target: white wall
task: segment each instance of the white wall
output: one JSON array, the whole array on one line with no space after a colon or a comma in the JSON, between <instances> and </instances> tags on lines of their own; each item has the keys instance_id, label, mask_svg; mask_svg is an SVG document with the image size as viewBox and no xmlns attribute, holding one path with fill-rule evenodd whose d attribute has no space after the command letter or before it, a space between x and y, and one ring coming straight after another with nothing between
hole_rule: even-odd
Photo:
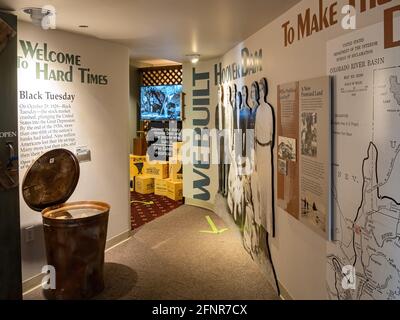
<instances>
[{"instance_id":1,"label":"white wall","mask_svg":"<svg viewBox=\"0 0 400 320\"><path fill-rule=\"evenodd\" d=\"M304 0L270 24L224 55L222 59L223 67L234 62L240 63L241 59L240 52L243 47L247 47L254 51L263 49L263 71L255 75L236 81L239 90L243 84L249 85L262 77L267 77L270 88L269 101L276 109L277 103L277 86L284 83L326 75L326 46L328 41L348 32L341 28L340 23L326 30L314 34L310 37L285 48L284 43L284 36L282 26L286 21L291 20L292 24L297 23L297 15L309 8L318 15L318 1L312 0ZM278 208L276 214L276 238L270 241L273 259L280 282L294 299L326 299L326 255L327 245L326 241L296 220L287 213ZM392 2L357 16L357 28L359 29L383 20L383 9L397 5L399 1ZM349 1L339 0L337 6L339 13L338 18L341 19L340 10ZM325 4L329 5L335 2L324 0Z\"/></svg>"},{"instance_id":2,"label":"white wall","mask_svg":"<svg viewBox=\"0 0 400 320\"><path fill-rule=\"evenodd\" d=\"M133 153L133 139L138 137L137 131L139 131L137 117L138 119L138 106L140 102L140 89L138 67L130 65L129 70L129 81L130 81L129 85L130 97L129 102L130 106L129 107L130 113L129 117L130 137L130 152Z\"/></svg>"},{"instance_id":3,"label":"white wall","mask_svg":"<svg viewBox=\"0 0 400 320\"><path fill-rule=\"evenodd\" d=\"M80 55L82 66L90 68L92 72L108 75L108 85L95 85L80 82L78 70L74 70L74 79L73 83L40 80L36 79L34 67L36 61L29 60L30 66L27 70L19 68L19 90L65 92L77 94L72 106L75 119L74 131L76 134L76 146L87 146L91 149L92 161L81 164L81 176L77 187L70 201L83 200L97 200L109 203L111 208L108 230L108 239L130 230L129 173L129 145L130 141L129 122L129 53L127 48L118 45L92 38L60 31L45 31L30 24L19 22L19 40L28 40L34 43L47 43L51 50L66 52ZM30 210L21 198L21 223L22 243L23 279L27 280L41 272L41 267L45 265L44 246L41 228L41 214ZM35 226L35 238L33 242L26 243L24 229L31 226ZM67 65L51 64L51 67L65 69ZM26 170L21 170L20 175L22 180ZM19 55L22 55L21 45L18 46ZM75 147L71 145L68 149L75 152ZM28 103L20 99L19 103ZM40 103L49 103L48 100Z\"/></svg>"}]
</instances>

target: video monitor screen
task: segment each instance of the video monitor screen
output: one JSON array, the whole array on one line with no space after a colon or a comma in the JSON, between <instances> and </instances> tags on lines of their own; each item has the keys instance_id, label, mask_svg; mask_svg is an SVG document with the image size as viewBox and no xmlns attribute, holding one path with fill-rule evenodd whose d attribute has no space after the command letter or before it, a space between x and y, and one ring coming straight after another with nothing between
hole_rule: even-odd
<instances>
[{"instance_id":1,"label":"video monitor screen","mask_svg":"<svg viewBox=\"0 0 400 320\"><path fill-rule=\"evenodd\" d=\"M181 120L182 85L169 85L167 86L145 86L141 87L141 113L140 111L141 120L158 121Z\"/></svg>"}]
</instances>

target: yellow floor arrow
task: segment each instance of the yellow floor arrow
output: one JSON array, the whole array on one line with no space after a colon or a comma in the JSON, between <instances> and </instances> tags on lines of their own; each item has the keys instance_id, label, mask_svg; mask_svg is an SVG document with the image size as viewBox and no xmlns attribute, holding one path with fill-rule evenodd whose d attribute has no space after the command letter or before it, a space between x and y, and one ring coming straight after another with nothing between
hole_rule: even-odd
<instances>
[{"instance_id":1,"label":"yellow floor arrow","mask_svg":"<svg viewBox=\"0 0 400 320\"><path fill-rule=\"evenodd\" d=\"M219 230L215 224L212 220L210 216L206 216L206 219L209 224L211 228L211 230L209 231L199 231L202 233L217 234L221 234L229 229L226 228L222 229Z\"/></svg>"},{"instance_id":2,"label":"yellow floor arrow","mask_svg":"<svg viewBox=\"0 0 400 320\"><path fill-rule=\"evenodd\" d=\"M152 201L147 201L149 202L143 201L131 201L131 205L133 203L140 203L146 205L152 205L155 203Z\"/></svg>"}]
</instances>

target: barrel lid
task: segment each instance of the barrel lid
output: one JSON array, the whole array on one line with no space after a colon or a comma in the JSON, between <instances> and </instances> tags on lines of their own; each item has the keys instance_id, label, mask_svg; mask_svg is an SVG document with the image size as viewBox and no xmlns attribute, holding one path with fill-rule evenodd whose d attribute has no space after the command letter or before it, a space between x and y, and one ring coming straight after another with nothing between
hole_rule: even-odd
<instances>
[{"instance_id":1,"label":"barrel lid","mask_svg":"<svg viewBox=\"0 0 400 320\"><path fill-rule=\"evenodd\" d=\"M73 193L78 183L80 172L79 161L73 153L64 149L54 149L39 157L31 166L28 170L24 178L22 185L22 191L23 197L28 206L32 209L39 212L49 207L65 203Z\"/></svg>"}]
</instances>

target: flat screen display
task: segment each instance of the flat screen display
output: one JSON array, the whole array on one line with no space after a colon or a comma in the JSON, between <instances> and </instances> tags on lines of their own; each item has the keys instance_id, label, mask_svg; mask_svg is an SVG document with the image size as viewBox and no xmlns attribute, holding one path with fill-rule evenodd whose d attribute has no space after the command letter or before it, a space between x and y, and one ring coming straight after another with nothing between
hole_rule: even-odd
<instances>
[{"instance_id":1,"label":"flat screen display","mask_svg":"<svg viewBox=\"0 0 400 320\"><path fill-rule=\"evenodd\" d=\"M166 86L145 86L141 87L141 120L158 121L181 120L181 105L182 85L170 85Z\"/></svg>"}]
</instances>

